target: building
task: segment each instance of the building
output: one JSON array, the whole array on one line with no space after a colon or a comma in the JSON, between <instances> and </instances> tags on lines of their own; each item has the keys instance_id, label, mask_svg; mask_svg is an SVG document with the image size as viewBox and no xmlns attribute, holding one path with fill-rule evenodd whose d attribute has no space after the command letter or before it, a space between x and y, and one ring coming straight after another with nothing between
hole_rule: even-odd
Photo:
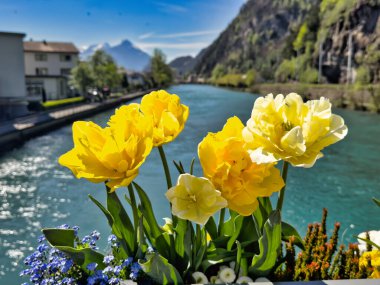
<instances>
[{"instance_id":1,"label":"building","mask_svg":"<svg viewBox=\"0 0 380 285\"><path fill-rule=\"evenodd\" d=\"M9 119L16 115L24 114L26 111L27 102L25 102L26 97L24 65L23 46L23 39L26 34L20 33L0 32L0 120Z\"/></svg>"},{"instance_id":2,"label":"building","mask_svg":"<svg viewBox=\"0 0 380 285\"><path fill-rule=\"evenodd\" d=\"M40 42L30 41L26 41L24 45L25 71L26 79L26 87L28 96L40 96L43 101L60 99L70 97L74 95L68 84L71 69L75 66L78 59L79 50L72 43L58 42L50 42L44 41Z\"/></svg>"}]
</instances>

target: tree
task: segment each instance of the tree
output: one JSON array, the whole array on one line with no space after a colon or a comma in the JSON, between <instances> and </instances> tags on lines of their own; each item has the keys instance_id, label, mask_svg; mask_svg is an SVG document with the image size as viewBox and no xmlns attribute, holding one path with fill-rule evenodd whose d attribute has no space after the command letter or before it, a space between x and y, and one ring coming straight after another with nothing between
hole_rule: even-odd
<instances>
[{"instance_id":1,"label":"tree","mask_svg":"<svg viewBox=\"0 0 380 285\"><path fill-rule=\"evenodd\" d=\"M71 70L70 83L71 84L76 88L83 94L85 94L88 88L95 85L94 84L95 81L94 76L91 67L88 62L80 62Z\"/></svg>"},{"instance_id":2,"label":"tree","mask_svg":"<svg viewBox=\"0 0 380 285\"><path fill-rule=\"evenodd\" d=\"M122 80L122 75L118 72L118 68L112 57L103 51L98 49L90 59L89 64L91 67L94 78L94 84L99 90L106 86L110 88L110 89L116 87L120 85Z\"/></svg>"},{"instance_id":3,"label":"tree","mask_svg":"<svg viewBox=\"0 0 380 285\"><path fill-rule=\"evenodd\" d=\"M155 83L159 86L166 86L172 83L173 81L173 76L172 71L169 65L166 64L166 57L162 51L161 50L155 49L151 60L151 70L153 79Z\"/></svg>"}]
</instances>

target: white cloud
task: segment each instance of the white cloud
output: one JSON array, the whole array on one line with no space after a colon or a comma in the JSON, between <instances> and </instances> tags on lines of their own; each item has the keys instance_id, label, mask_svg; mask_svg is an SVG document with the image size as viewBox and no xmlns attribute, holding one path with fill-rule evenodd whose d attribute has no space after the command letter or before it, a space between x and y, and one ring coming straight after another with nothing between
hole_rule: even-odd
<instances>
[{"instance_id":1,"label":"white cloud","mask_svg":"<svg viewBox=\"0 0 380 285\"><path fill-rule=\"evenodd\" d=\"M161 11L169 13L183 13L188 11L187 8L184 7L179 5L171 4L160 2L156 2L155 5L158 6Z\"/></svg>"},{"instance_id":2,"label":"white cloud","mask_svg":"<svg viewBox=\"0 0 380 285\"><path fill-rule=\"evenodd\" d=\"M209 44L205 42L201 42L181 43L152 42L148 43L144 42L136 42L134 45L142 49L143 49L147 50L156 48L167 49L200 49L205 47Z\"/></svg>"},{"instance_id":3,"label":"white cloud","mask_svg":"<svg viewBox=\"0 0 380 285\"><path fill-rule=\"evenodd\" d=\"M148 33L146 33L139 36L137 37L142 40L145 39L150 38L154 36L154 33L152 32Z\"/></svg>"}]
</instances>

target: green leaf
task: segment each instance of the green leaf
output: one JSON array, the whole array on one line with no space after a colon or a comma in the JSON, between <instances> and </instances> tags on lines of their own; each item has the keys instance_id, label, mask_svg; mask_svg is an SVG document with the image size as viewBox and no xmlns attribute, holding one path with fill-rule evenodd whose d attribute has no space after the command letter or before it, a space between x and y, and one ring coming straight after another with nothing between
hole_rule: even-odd
<instances>
[{"instance_id":1,"label":"green leaf","mask_svg":"<svg viewBox=\"0 0 380 285\"><path fill-rule=\"evenodd\" d=\"M163 231L158 224L153 211L152 205L147 194L145 192L137 183L133 182L133 184L139 196L141 204L141 211L145 219L146 219L150 226L150 230L153 237L157 237L161 235Z\"/></svg>"},{"instance_id":2,"label":"green leaf","mask_svg":"<svg viewBox=\"0 0 380 285\"><path fill-rule=\"evenodd\" d=\"M42 229L42 231L47 241L54 247L59 246L63 246L74 247L75 234L73 229L64 229L48 228L44 228L46 229Z\"/></svg>"},{"instance_id":3,"label":"green leaf","mask_svg":"<svg viewBox=\"0 0 380 285\"><path fill-rule=\"evenodd\" d=\"M244 242L248 241L252 242L253 241L257 241L261 236L261 232L260 234L261 229L259 228L258 227L254 219L253 215L248 216L244 217L243 223L238 239L240 242Z\"/></svg>"},{"instance_id":4,"label":"green leaf","mask_svg":"<svg viewBox=\"0 0 380 285\"><path fill-rule=\"evenodd\" d=\"M218 232L217 227L215 221L213 217L210 217L208 221L205 226L205 227L211 238L212 239L216 239L218 237L217 230Z\"/></svg>"},{"instance_id":5,"label":"green leaf","mask_svg":"<svg viewBox=\"0 0 380 285\"><path fill-rule=\"evenodd\" d=\"M175 161L173 159L173 162L176 168L180 174L184 174L185 172L181 163L179 164Z\"/></svg>"},{"instance_id":6,"label":"green leaf","mask_svg":"<svg viewBox=\"0 0 380 285\"><path fill-rule=\"evenodd\" d=\"M235 226L234 223L235 218L239 215L234 211L230 210L230 218L226 221L224 223L222 233L221 235L228 236L230 236L231 237L234 233Z\"/></svg>"},{"instance_id":7,"label":"green leaf","mask_svg":"<svg viewBox=\"0 0 380 285\"><path fill-rule=\"evenodd\" d=\"M151 202L150 202L149 198L145 192L137 183L133 182L133 184L139 196L141 204L139 207L139 209L144 217L144 230L147 237L152 246L158 250L164 257L169 258L173 249L170 245L170 241L168 236L163 234L165 233L160 226L159 226L154 214Z\"/></svg>"},{"instance_id":8,"label":"green leaf","mask_svg":"<svg viewBox=\"0 0 380 285\"><path fill-rule=\"evenodd\" d=\"M288 242L289 242L289 240L293 235L294 239L294 244L298 246L300 249L305 250L304 243L302 238L295 228L289 224L285 222L283 222L281 223L282 235L282 240Z\"/></svg>"},{"instance_id":9,"label":"green leaf","mask_svg":"<svg viewBox=\"0 0 380 285\"><path fill-rule=\"evenodd\" d=\"M373 197L372 199L376 205L380 207L380 200L377 199Z\"/></svg>"},{"instance_id":10,"label":"green leaf","mask_svg":"<svg viewBox=\"0 0 380 285\"><path fill-rule=\"evenodd\" d=\"M242 257L242 249L241 245L239 241L236 241L237 249L237 253L236 258L235 267L234 269L237 276L239 275L240 266Z\"/></svg>"},{"instance_id":11,"label":"green leaf","mask_svg":"<svg viewBox=\"0 0 380 285\"><path fill-rule=\"evenodd\" d=\"M274 210L269 216L268 220L265 222L262 236L259 240L259 245L260 253L254 256L250 267L249 272L257 276L266 276L270 273L276 262L281 244L281 216L279 210Z\"/></svg>"},{"instance_id":12,"label":"green leaf","mask_svg":"<svg viewBox=\"0 0 380 285\"><path fill-rule=\"evenodd\" d=\"M205 228L202 228L199 234L200 236L200 244L198 248L198 251L195 257L194 267L194 271L197 271L201 264L204 259L204 256L206 252L207 248L207 240Z\"/></svg>"},{"instance_id":13,"label":"green leaf","mask_svg":"<svg viewBox=\"0 0 380 285\"><path fill-rule=\"evenodd\" d=\"M380 250L380 245L378 245L370 240L365 238L362 238L358 236L353 236L356 237L358 239L359 239L366 242L366 243L371 245L375 247L379 250Z\"/></svg>"},{"instance_id":14,"label":"green leaf","mask_svg":"<svg viewBox=\"0 0 380 285\"><path fill-rule=\"evenodd\" d=\"M129 217L117 195L116 192L111 192L111 193L107 191L107 208L109 212L110 212L114 219L114 224L122 235L127 244L131 250L133 255L134 255L137 250L137 243L136 230L133 225Z\"/></svg>"},{"instance_id":15,"label":"green leaf","mask_svg":"<svg viewBox=\"0 0 380 285\"><path fill-rule=\"evenodd\" d=\"M98 264L97 269L101 270L105 268L105 264L103 263L104 255L90 248L86 248L78 249L72 247L66 246L55 246L57 247L54 247L63 252L73 259L74 263L80 266L83 270L87 270L87 265L94 262Z\"/></svg>"},{"instance_id":16,"label":"green leaf","mask_svg":"<svg viewBox=\"0 0 380 285\"><path fill-rule=\"evenodd\" d=\"M121 251L121 256L125 258L129 256L133 256L135 253L134 248L129 244L130 240L125 240L124 236L115 222L114 218L108 210L98 201L93 197L90 195L88 195L90 199L94 202L94 204L98 206L99 209L103 212L106 217L111 228L113 233L117 237L120 242L121 246L120 248L122 252Z\"/></svg>"},{"instance_id":17,"label":"green leaf","mask_svg":"<svg viewBox=\"0 0 380 285\"><path fill-rule=\"evenodd\" d=\"M139 261L143 271L158 284L183 284L183 282L180 275L174 266L169 263L165 258L160 255L156 253L151 253L153 254L147 255L147 261L143 262Z\"/></svg>"},{"instance_id":18,"label":"green leaf","mask_svg":"<svg viewBox=\"0 0 380 285\"><path fill-rule=\"evenodd\" d=\"M193 158L190 165L190 174L193 175L193 170L194 166L195 158Z\"/></svg>"},{"instance_id":19,"label":"green leaf","mask_svg":"<svg viewBox=\"0 0 380 285\"><path fill-rule=\"evenodd\" d=\"M227 246L227 250L231 250L233 245L234 245L237 238L240 234L242 228L244 217L239 215L237 215L234 219L234 227L232 235L229 240Z\"/></svg>"}]
</instances>

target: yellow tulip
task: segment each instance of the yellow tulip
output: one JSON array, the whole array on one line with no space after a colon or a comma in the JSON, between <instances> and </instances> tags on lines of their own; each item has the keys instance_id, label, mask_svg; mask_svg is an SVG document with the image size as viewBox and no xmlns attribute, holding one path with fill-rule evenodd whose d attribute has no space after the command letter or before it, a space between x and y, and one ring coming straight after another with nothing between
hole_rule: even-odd
<instances>
[{"instance_id":1,"label":"yellow tulip","mask_svg":"<svg viewBox=\"0 0 380 285\"><path fill-rule=\"evenodd\" d=\"M370 277L371 278L380 278L380 250L371 250L373 251L365 252L363 254L359 260L359 266L362 267L369 267L369 266L373 267L373 271Z\"/></svg>"},{"instance_id":2,"label":"yellow tulip","mask_svg":"<svg viewBox=\"0 0 380 285\"><path fill-rule=\"evenodd\" d=\"M210 217L216 213L219 210L227 206L226 200L221 195L221 194L208 179L201 177L201 178L188 174L181 174L178 179L177 185L169 189L166 194L167 199L172 203L172 213L176 216L196 223L201 225L205 225Z\"/></svg>"},{"instance_id":3,"label":"yellow tulip","mask_svg":"<svg viewBox=\"0 0 380 285\"><path fill-rule=\"evenodd\" d=\"M245 216L250 215L258 206L258 197L268 197L274 192L278 191L284 186L284 182L280 174L279 170L275 168L275 163L267 163L263 162L260 164L252 162L248 151L242 138L242 131L244 126L238 117L231 117L226 123L222 131L215 133L209 133L198 146L198 153L205 177L211 180L215 187L221 191L223 197L227 200L229 208Z\"/></svg>"},{"instance_id":4,"label":"yellow tulip","mask_svg":"<svg viewBox=\"0 0 380 285\"><path fill-rule=\"evenodd\" d=\"M152 129L149 131L150 121L139 112L139 108L137 104L133 104L128 106L124 106L117 110L109 123L110 127L102 128L94 123L80 121L73 123L73 132L74 148L59 158L59 163L69 168L77 178L84 178L92 182L105 182L112 192L119 187L129 185L138 174L139 168L149 154L153 146L151 137Z\"/></svg>"},{"instance_id":5,"label":"yellow tulip","mask_svg":"<svg viewBox=\"0 0 380 285\"><path fill-rule=\"evenodd\" d=\"M153 121L153 140L154 146L159 146L172 141L176 138L183 129L189 114L189 108L186 106L180 103L180 99L177 95L169 93L163 90L154 91L144 96L141 102L141 110L146 116L150 116Z\"/></svg>"},{"instance_id":6,"label":"yellow tulip","mask_svg":"<svg viewBox=\"0 0 380 285\"><path fill-rule=\"evenodd\" d=\"M263 158L262 154L266 156L267 161L276 161L281 159L290 162L293 166L306 167L312 167L317 159L323 156L321 150L327 146L337 142L345 137L347 133L347 128L342 117L332 113L330 101L322 97L318 100L312 100L304 103L301 96L295 93L290 93L285 97L280 94L275 97L271 94L257 99L253 108L251 117L243 131L243 137L251 149L251 156L254 161L258 157Z\"/></svg>"}]
</instances>

